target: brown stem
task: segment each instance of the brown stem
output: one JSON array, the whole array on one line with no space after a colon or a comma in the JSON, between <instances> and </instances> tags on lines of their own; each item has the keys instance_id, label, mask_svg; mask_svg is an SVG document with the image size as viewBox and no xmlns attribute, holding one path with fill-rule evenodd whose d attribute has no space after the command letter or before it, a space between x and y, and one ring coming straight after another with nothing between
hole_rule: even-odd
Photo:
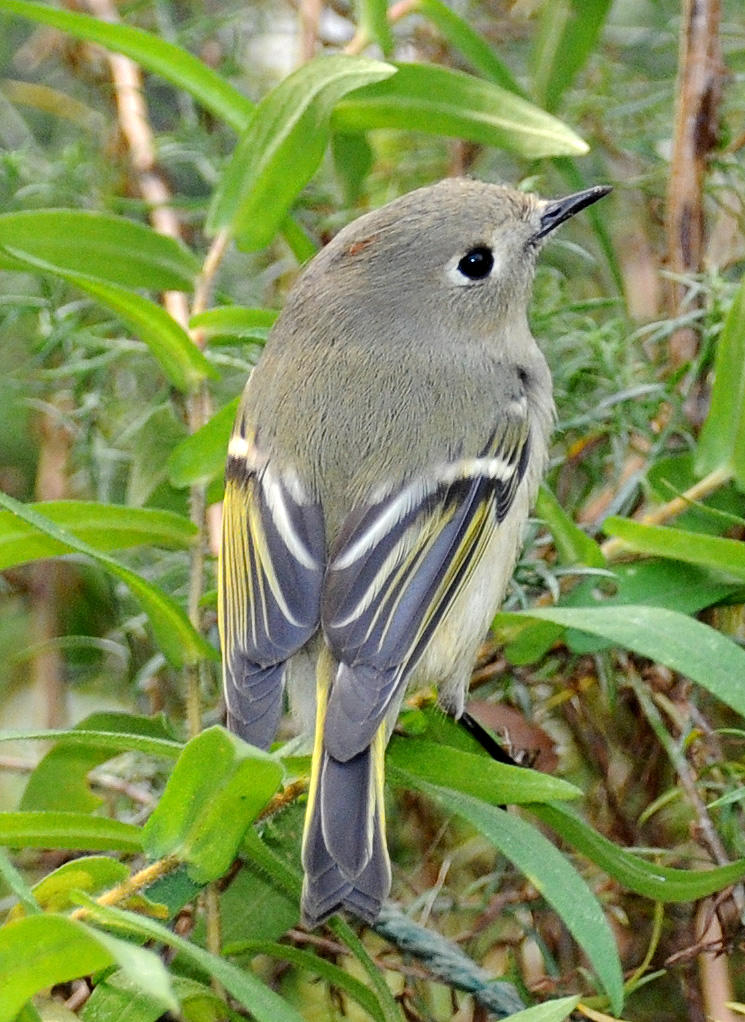
<instances>
[{"instance_id":1,"label":"brown stem","mask_svg":"<svg viewBox=\"0 0 745 1022\"><path fill-rule=\"evenodd\" d=\"M723 79L719 30L721 14L720 0L684 0L682 16L673 146L667 201L667 228L668 268L675 275L700 272L702 265L704 234L703 192L709 155L717 143L719 131L718 121ZM683 328L675 332L670 341L671 363L674 369L692 360L697 348L696 335L692 328ZM678 282L671 282L669 299L671 315L677 314L684 297L684 286Z\"/></svg>"}]
</instances>

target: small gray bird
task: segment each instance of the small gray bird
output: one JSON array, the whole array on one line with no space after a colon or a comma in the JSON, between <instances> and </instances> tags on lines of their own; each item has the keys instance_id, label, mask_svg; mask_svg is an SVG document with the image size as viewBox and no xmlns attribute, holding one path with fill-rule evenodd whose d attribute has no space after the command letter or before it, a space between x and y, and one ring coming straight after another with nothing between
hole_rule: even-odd
<instances>
[{"instance_id":1,"label":"small gray bird","mask_svg":"<svg viewBox=\"0 0 745 1022\"><path fill-rule=\"evenodd\" d=\"M476 652L503 598L518 553L522 529L543 474L554 413L549 369L528 328L527 311L537 254L554 228L610 191L598 186L555 201L472 180L452 179L412 192L349 224L311 261L296 283L245 388L229 445L219 579L219 614L229 727L249 742L266 749L276 733L287 685L291 707L315 739L303 847L302 919L313 927L341 908L374 922L391 883L384 819L384 751L408 686L436 681L442 707L460 717Z\"/></svg>"}]
</instances>

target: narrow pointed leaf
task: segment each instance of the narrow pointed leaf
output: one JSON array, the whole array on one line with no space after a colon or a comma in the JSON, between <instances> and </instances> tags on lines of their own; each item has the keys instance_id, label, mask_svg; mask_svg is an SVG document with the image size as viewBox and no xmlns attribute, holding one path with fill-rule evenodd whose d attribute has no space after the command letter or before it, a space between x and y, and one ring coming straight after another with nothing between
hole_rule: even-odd
<instances>
[{"instance_id":1,"label":"narrow pointed leaf","mask_svg":"<svg viewBox=\"0 0 745 1022\"><path fill-rule=\"evenodd\" d=\"M357 0L358 16L358 29L368 38L378 44L384 56L388 56L393 48L393 36L388 17L388 9L387 0Z\"/></svg>"},{"instance_id":2,"label":"narrow pointed leaf","mask_svg":"<svg viewBox=\"0 0 745 1022\"><path fill-rule=\"evenodd\" d=\"M2 247L7 246L71 272L78 272L130 288L146 288L152 290L192 290L199 266L196 256L180 243L144 225L125 218L99 212L64 209L46 209L0 214L0 269L28 270L25 264L2 251Z\"/></svg>"},{"instance_id":3,"label":"narrow pointed leaf","mask_svg":"<svg viewBox=\"0 0 745 1022\"><path fill-rule=\"evenodd\" d=\"M338 103L332 121L335 130L357 132L377 128L396 128L456 137L509 150L531 159L548 156L581 155L588 151L588 145L565 124L517 95L492 83L458 71L427 64L399 64L397 73L391 78L366 87Z\"/></svg>"},{"instance_id":4,"label":"narrow pointed leaf","mask_svg":"<svg viewBox=\"0 0 745 1022\"><path fill-rule=\"evenodd\" d=\"M547 486L541 485L536 503L536 513L546 522L552 533L560 562L565 565L582 564L600 568L606 567L605 559L597 543L580 528L566 513Z\"/></svg>"},{"instance_id":5,"label":"narrow pointed leaf","mask_svg":"<svg viewBox=\"0 0 745 1022\"><path fill-rule=\"evenodd\" d=\"M137 335L148 347L164 373L174 386L183 391L190 391L206 378L215 376L216 372L182 327L162 307L127 288L84 274L67 270L13 247L4 250L35 269L55 275L82 290L114 312L134 330Z\"/></svg>"},{"instance_id":6,"label":"narrow pointed leaf","mask_svg":"<svg viewBox=\"0 0 745 1022\"><path fill-rule=\"evenodd\" d=\"M491 804L519 804L556 799L572 799L581 796L580 790L562 779L521 767L498 763L479 755L421 739L393 739L387 754L387 766L400 775L403 784L409 785L413 777L471 795Z\"/></svg>"},{"instance_id":7,"label":"narrow pointed leaf","mask_svg":"<svg viewBox=\"0 0 745 1022\"><path fill-rule=\"evenodd\" d=\"M469 821L509 859L518 867L555 910L586 954L610 1000L614 1011L619 1013L623 1000L623 980L615 940L597 900L573 866L537 829L518 817L464 794L418 781L416 786L449 810Z\"/></svg>"},{"instance_id":8,"label":"narrow pointed leaf","mask_svg":"<svg viewBox=\"0 0 745 1022\"><path fill-rule=\"evenodd\" d=\"M21 848L39 848L102 851L115 850L133 853L142 852L142 831L139 827L113 819L93 816L86 813L40 811L0 812L0 845Z\"/></svg>"},{"instance_id":9,"label":"narrow pointed leaf","mask_svg":"<svg viewBox=\"0 0 745 1022\"><path fill-rule=\"evenodd\" d=\"M576 608L552 607L498 615L496 620L501 624L521 618L549 621L561 626L601 636L620 646L667 666L692 679L741 715L745 715L745 651L713 628L685 615L669 609L639 605L623 605L608 607Z\"/></svg>"},{"instance_id":10,"label":"narrow pointed leaf","mask_svg":"<svg viewBox=\"0 0 745 1022\"><path fill-rule=\"evenodd\" d=\"M28 525L57 541L70 553L80 553L89 557L127 585L148 616L155 638L164 654L174 666L178 667L204 659L217 659L217 653L194 628L180 606L164 592L115 560L51 521L28 506L0 491L0 505L17 516Z\"/></svg>"},{"instance_id":11,"label":"narrow pointed leaf","mask_svg":"<svg viewBox=\"0 0 745 1022\"><path fill-rule=\"evenodd\" d=\"M741 541L668 527L644 525L621 517L612 517L605 520L603 528L607 534L618 538L640 553L678 560L705 568L745 582L745 544Z\"/></svg>"},{"instance_id":12,"label":"narrow pointed leaf","mask_svg":"<svg viewBox=\"0 0 745 1022\"><path fill-rule=\"evenodd\" d=\"M265 337L278 316L278 312L272 309L252 308L235 305L229 305L208 310L192 317L189 325L202 331L208 342L216 339L231 338L241 339L248 338Z\"/></svg>"},{"instance_id":13,"label":"narrow pointed leaf","mask_svg":"<svg viewBox=\"0 0 745 1022\"><path fill-rule=\"evenodd\" d=\"M33 503L28 506L98 550L109 551L145 544L180 549L188 548L194 540L197 530L189 519L175 513L158 509L138 508L84 501L51 501L42 503ZM0 570L19 564L43 558L57 556L70 551L52 537L42 533L9 511L0 511Z\"/></svg>"},{"instance_id":14,"label":"narrow pointed leaf","mask_svg":"<svg viewBox=\"0 0 745 1022\"><path fill-rule=\"evenodd\" d=\"M414 9L434 24L451 44L456 47L478 73L511 93L527 98L507 66L498 56L482 35L478 32L462 17L441 0L416 0Z\"/></svg>"},{"instance_id":15,"label":"narrow pointed leaf","mask_svg":"<svg viewBox=\"0 0 745 1022\"><path fill-rule=\"evenodd\" d=\"M730 468L740 488L745 488L745 373L743 369L745 362L745 278L743 278L725 322L722 332L717 342L714 370L715 378L711 396L710 410L699 437L695 461L696 471L703 476L719 468Z\"/></svg>"},{"instance_id":16,"label":"narrow pointed leaf","mask_svg":"<svg viewBox=\"0 0 745 1022\"><path fill-rule=\"evenodd\" d=\"M189 941L173 933L160 923L128 911L100 906L88 898L80 900L88 910L92 919L118 931L161 943L176 950L188 962L218 981L226 991L248 1010L257 1022L304 1022L298 1012L252 973L206 951Z\"/></svg>"},{"instance_id":17,"label":"narrow pointed leaf","mask_svg":"<svg viewBox=\"0 0 745 1022\"><path fill-rule=\"evenodd\" d=\"M363 58L334 55L309 62L285 79L260 102L223 175L208 218L208 229L214 232L224 228L234 235L242 248L253 250L268 244L279 230L294 200L319 167L329 136L329 122L334 105L348 92L394 74L393 66Z\"/></svg>"},{"instance_id":18,"label":"narrow pointed leaf","mask_svg":"<svg viewBox=\"0 0 745 1022\"><path fill-rule=\"evenodd\" d=\"M529 811L550 827L568 844L592 861L626 888L650 899L666 903L697 901L742 880L745 875L745 859L740 859L724 866L697 870L666 867L647 860L640 855L618 846L587 825L571 810L565 806L544 804L529 807Z\"/></svg>"},{"instance_id":19,"label":"narrow pointed leaf","mask_svg":"<svg viewBox=\"0 0 745 1022\"><path fill-rule=\"evenodd\" d=\"M534 77L533 93L538 103L550 111L556 110L565 91L593 53L597 39L610 9L612 0L552 0L541 6L540 28L533 57Z\"/></svg>"},{"instance_id":20,"label":"narrow pointed leaf","mask_svg":"<svg viewBox=\"0 0 745 1022\"><path fill-rule=\"evenodd\" d=\"M246 829L276 791L283 774L282 766L273 756L249 745L220 727L214 726L204 731L187 744L172 771L162 797L145 828L145 849L153 859L175 854L188 866L189 875L196 883L206 883L223 875L235 857Z\"/></svg>"},{"instance_id":21,"label":"narrow pointed leaf","mask_svg":"<svg viewBox=\"0 0 745 1022\"><path fill-rule=\"evenodd\" d=\"M179 488L208 483L224 474L228 442L240 399L236 398L213 416L203 427L180 443L172 452L168 459L168 477L172 486Z\"/></svg>"},{"instance_id":22,"label":"narrow pointed leaf","mask_svg":"<svg viewBox=\"0 0 745 1022\"><path fill-rule=\"evenodd\" d=\"M100 18L22 0L0 0L0 12L6 12L57 28L76 37L98 43L108 49L130 57L143 67L158 74L179 88L183 89L201 104L237 131L242 131L250 117L253 108L250 100L232 86L219 74L187 51L151 33L136 27L108 22Z\"/></svg>"},{"instance_id":23,"label":"narrow pointed leaf","mask_svg":"<svg viewBox=\"0 0 745 1022\"><path fill-rule=\"evenodd\" d=\"M36 730L10 730L0 731L0 742L11 741L53 741L59 745L77 745L85 747L94 744L98 747L108 749L111 758L121 752L136 751L146 755L163 757L167 759L176 759L184 747L182 743L167 739L148 736L140 734L91 729L74 728L67 730L48 729Z\"/></svg>"},{"instance_id":24,"label":"narrow pointed leaf","mask_svg":"<svg viewBox=\"0 0 745 1022\"><path fill-rule=\"evenodd\" d=\"M511 1015L504 1019L504 1022L561 1022L569 1017L581 998L574 996L547 1001Z\"/></svg>"}]
</instances>

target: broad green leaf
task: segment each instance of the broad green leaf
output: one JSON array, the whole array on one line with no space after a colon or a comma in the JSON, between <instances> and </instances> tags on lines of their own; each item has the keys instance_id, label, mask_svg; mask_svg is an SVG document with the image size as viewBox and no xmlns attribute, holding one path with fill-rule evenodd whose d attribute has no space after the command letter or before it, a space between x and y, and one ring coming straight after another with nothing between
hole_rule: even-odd
<instances>
[{"instance_id":1,"label":"broad green leaf","mask_svg":"<svg viewBox=\"0 0 745 1022\"><path fill-rule=\"evenodd\" d=\"M101 18L54 8L46 4L27 2L23 0L0 0L0 10L57 28L76 37L98 43L106 48L130 57L143 67L160 75L195 98L201 104L237 131L243 130L251 115L253 107L250 101L227 82L225 78L188 52L156 35L135 27L107 22Z\"/></svg>"},{"instance_id":2,"label":"broad green leaf","mask_svg":"<svg viewBox=\"0 0 745 1022\"><path fill-rule=\"evenodd\" d=\"M178 323L163 307L120 285L103 281L89 275L71 271L35 257L14 247L9 247L5 250L30 267L57 276L82 290L115 313L132 328L137 335L147 346L168 379L178 390L191 391L205 378L216 376L216 371Z\"/></svg>"},{"instance_id":3,"label":"broad green leaf","mask_svg":"<svg viewBox=\"0 0 745 1022\"><path fill-rule=\"evenodd\" d=\"M417 780L416 787L428 794L448 810L466 819L516 865L555 910L584 951L604 988L615 1012L619 1012L623 1001L623 981L615 940L597 900L575 869L553 845L535 828L517 816L458 792Z\"/></svg>"},{"instance_id":4,"label":"broad green leaf","mask_svg":"<svg viewBox=\"0 0 745 1022\"><path fill-rule=\"evenodd\" d=\"M428 64L399 64L397 73L393 77L360 90L337 103L332 122L335 131L358 132L376 128L396 128L456 137L509 150L530 159L558 155L582 155L588 151L588 145L566 125L522 98L492 83L455 70Z\"/></svg>"},{"instance_id":5,"label":"broad green leaf","mask_svg":"<svg viewBox=\"0 0 745 1022\"><path fill-rule=\"evenodd\" d=\"M247 940L277 941L300 920L299 900L296 894L290 894L263 869L256 868L253 863L246 863L232 879L230 883L220 896L221 932L225 954L228 945ZM302 830L302 822L293 806L293 829L287 834L284 819L278 834L273 822L271 840L277 843L283 854L293 856L297 838ZM196 927L196 940L201 936L201 921Z\"/></svg>"},{"instance_id":6,"label":"broad green leaf","mask_svg":"<svg viewBox=\"0 0 745 1022\"><path fill-rule=\"evenodd\" d=\"M582 530L565 512L552 492L546 486L541 485L536 503L536 513L546 522L553 536L560 562L567 565L582 564L600 568L606 567L605 559L597 543Z\"/></svg>"},{"instance_id":7,"label":"broad green leaf","mask_svg":"<svg viewBox=\"0 0 745 1022\"><path fill-rule=\"evenodd\" d=\"M243 1005L257 1022L303 1022L302 1016L282 998L258 979L252 972L242 969L223 959L213 955L187 940L178 936L161 924L131 912L100 906L89 899L81 899L93 919L108 927L113 927L122 932L161 943L176 950L188 962L220 983L228 993Z\"/></svg>"},{"instance_id":8,"label":"broad green leaf","mask_svg":"<svg viewBox=\"0 0 745 1022\"><path fill-rule=\"evenodd\" d=\"M745 875L745 858L713 869L692 870L672 868L647 861L638 854L618 846L587 825L570 809L564 806L543 804L528 807L530 812L550 827L569 845L592 861L626 888L653 900L667 903L695 901L708 896L740 881Z\"/></svg>"},{"instance_id":9,"label":"broad green leaf","mask_svg":"<svg viewBox=\"0 0 745 1022\"><path fill-rule=\"evenodd\" d=\"M713 535L720 535L734 527L741 527L745 522L745 499L741 490L730 480L714 490L702 501L691 502L675 519L675 527ZM689 450L684 452L666 456L655 460L646 473L646 482L650 490L650 495L655 501L664 502L683 494L698 482L699 478L694 469L694 452Z\"/></svg>"},{"instance_id":10,"label":"broad green leaf","mask_svg":"<svg viewBox=\"0 0 745 1022\"><path fill-rule=\"evenodd\" d=\"M235 305L229 305L211 309L190 318L190 328L202 331L207 342L222 341L226 339L253 340L264 339L279 314L273 309L252 308Z\"/></svg>"},{"instance_id":11,"label":"broad green leaf","mask_svg":"<svg viewBox=\"0 0 745 1022\"><path fill-rule=\"evenodd\" d=\"M87 741L58 743L44 755L29 777L20 805L22 810L60 810L82 812L91 812L104 800L92 792L88 780L88 772L121 752L120 747L112 747L109 741L96 739L95 733L105 730L170 742L170 737L160 718L147 718L121 713L94 713L71 730L87 736Z\"/></svg>"},{"instance_id":12,"label":"broad green leaf","mask_svg":"<svg viewBox=\"0 0 745 1022\"><path fill-rule=\"evenodd\" d=\"M440 0L416 0L412 9L425 17L435 25L446 39L459 50L477 72L504 89L517 95L527 98L509 69L501 60L481 34L474 30L468 22Z\"/></svg>"},{"instance_id":13,"label":"broad green leaf","mask_svg":"<svg viewBox=\"0 0 745 1022\"><path fill-rule=\"evenodd\" d=\"M172 486L179 488L208 483L224 474L228 443L240 400L239 396L219 411L202 427L179 444L171 453L168 459L168 477Z\"/></svg>"},{"instance_id":14,"label":"broad green leaf","mask_svg":"<svg viewBox=\"0 0 745 1022\"><path fill-rule=\"evenodd\" d=\"M110 551L144 544L179 549L189 548L198 532L193 523L182 515L159 509L147 509L85 501L53 501L27 505L51 521L99 550ZM43 558L58 556L69 552L64 546L51 537L42 533L9 511L0 511L0 571L12 566Z\"/></svg>"},{"instance_id":15,"label":"broad green leaf","mask_svg":"<svg viewBox=\"0 0 745 1022\"><path fill-rule=\"evenodd\" d=\"M200 266L196 256L182 244L144 225L125 218L99 212L64 209L45 209L0 214L0 269L28 270L24 263L9 256L3 250L6 246L30 256L47 262L67 271L81 273L125 287L155 290L192 290Z\"/></svg>"},{"instance_id":16,"label":"broad green leaf","mask_svg":"<svg viewBox=\"0 0 745 1022\"><path fill-rule=\"evenodd\" d=\"M146 824L144 836L146 852L153 859L175 854L187 864L190 877L197 883L206 883L223 875L235 857L247 827L276 791L283 775L282 765L272 755L247 744L221 727L215 726L202 732L187 744L174 767L160 801Z\"/></svg>"},{"instance_id":17,"label":"broad green leaf","mask_svg":"<svg viewBox=\"0 0 745 1022\"><path fill-rule=\"evenodd\" d=\"M3 980L0 1002L0 1022L11 1022L29 998L41 990L97 971L117 963L149 995L158 998L164 1010L178 1011L178 1005L171 989L168 974L160 958L152 952L93 929L85 924L61 915L42 914L28 917L9 923L0 930L0 974Z\"/></svg>"},{"instance_id":18,"label":"broad green leaf","mask_svg":"<svg viewBox=\"0 0 745 1022\"><path fill-rule=\"evenodd\" d=\"M260 102L224 173L215 195L208 219L208 231L228 229L244 250L258 249L269 243L281 227L294 200L319 167L329 136L329 122L334 105L348 92L394 74L393 66L364 58L336 55L318 58L306 64L285 79Z\"/></svg>"},{"instance_id":19,"label":"broad green leaf","mask_svg":"<svg viewBox=\"0 0 745 1022\"><path fill-rule=\"evenodd\" d=\"M60 527L31 508L0 491L0 505L13 513L28 525L54 539L69 551L86 555L127 585L148 616L155 638L164 654L174 666L180 667L187 663L195 663L205 658L216 659L217 653L192 626L187 616L175 601L162 591L109 556Z\"/></svg>"},{"instance_id":20,"label":"broad green leaf","mask_svg":"<svg viewBox=\"0 0 745 1022\"><path fill-rule=\"evenodd\" d=\"M184 745L176 741L143 736L139 734L119 733L114 731L86 730L64 730L46 729L44 730L10 730L0 732L0 741L27 741L32 740L53 741L60 745L79 745L88 746L93 742L99 746L109 748L111 758L121 752L137 751L147 755L158 756L169 759L176 759L182 750Z\"/></svg>"},{"instance_id":21,"label":"broad green leaf","mask_svg":"<svg viewBox=\"0 0 745 1022\"><path fill-rule=\"evenodd\" d=\"M717 342L714 370L715 377L709 413L699 436L695 462L697 472L702 476L722 468L730 470L741 488L745 488L745 373L743 369L745 362L745 279L744 277L728 314L721 334Z\"/></svg>"},{"instance_id":22,"label":"broad green leaf","mask_svg":"<svg viewBox=\"0 0 745 1022\"><path fill-rule=\"evenodd\" d=\"M580 1000L580 997L566 997L545 1002L506 1017L503 1022L560 1022L569 1017Z\"/></svg>"},{"instance_id":23,"label":"broad green leaf","mask_svg":"<svg viewBox=\"0 0 745 1022\"><path fill-rule=\"evenodd\" d=\"M618 645L663 664L695 681L741 715L745 715L745 651L711 627L685 615L665 608L636 605L584 608L543 608L498 615L499 623L511 617L541 620L601 636Z\"/></svg>"},{"instance_id":24,"label":"broad green leaf","mask_svg":"<svg viewBox=\"0 0 745 1022\"><path fill-rule=\"evenodd\" d=\"M556 799L569 799L581 797L581 790L561 779L524 768L495 762L483 756L422 739L404 739L394 738L387 753L387 765L400 775L404 785L409 786L413 778L471 795L493 805L518 804Z\"/></svg>"},{"instance_id":25,"label":"broad green leaf","mask_svg":"<svg viewBox=\"0 0 745 1022\"><path fill-rule=\"evenodd\" d=\"M621 517L609 517L602 525L607 534L618 538L638 552L673 559L702 567L745 583L745 545L741 541L687 531L672 527L644 525Z\"/></svg>"},{"instance_id":26,"label":"broad green leaf","mask_svg":"<svg viewBox=\"0 0 745 1022\"><path fill-rule=\"evenodd\" d=\"M564 92L592 54L599 34L610 9L612 0L551 0L540 5L540 26L533 57L534 81L533 93L538 103L550 111L556 110Z\"/></svg>"},{"instance_id":27,"label":"broad green leaf","mask_svg":"<svg viewBox=\"0 0 745 1022\"><path fill-rule=\"evenodd\" d=\"M79 850L114 850L137 853L142 851L142 831L139 827L113 819L75 812L0 812L0 845L21 848L41 848Z\"/></svg>"}]
</instances>

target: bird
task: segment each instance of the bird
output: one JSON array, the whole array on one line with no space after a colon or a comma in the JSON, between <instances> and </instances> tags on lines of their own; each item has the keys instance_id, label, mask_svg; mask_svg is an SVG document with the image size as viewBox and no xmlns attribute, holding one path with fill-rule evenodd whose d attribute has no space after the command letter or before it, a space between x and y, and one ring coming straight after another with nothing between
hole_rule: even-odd
<instances>
[{"instance_id":1,"label":"bird","mask_svg":"<svg viewBox=\"0 0 745 1022\"><path fill-rule=\"evenodd\" d=\"M228 728L263 750L274 741L286 697L301 729L314 737L302 850L301 920L313 928L341 909L372 925L391 889L391 870L385 835L384 753L407 689L435 682L441 707L457 719L462 714L475 655L504 597L521 545L522 531L545 470L555 414L549 367L530 331L527 313L538 252L557 227L611 190L600 184L556 200L470 178L448 178L395 199L349 223L301 270L242 394L228 448L218 583L218 611Z\"/></svg>"}]
</instances>

